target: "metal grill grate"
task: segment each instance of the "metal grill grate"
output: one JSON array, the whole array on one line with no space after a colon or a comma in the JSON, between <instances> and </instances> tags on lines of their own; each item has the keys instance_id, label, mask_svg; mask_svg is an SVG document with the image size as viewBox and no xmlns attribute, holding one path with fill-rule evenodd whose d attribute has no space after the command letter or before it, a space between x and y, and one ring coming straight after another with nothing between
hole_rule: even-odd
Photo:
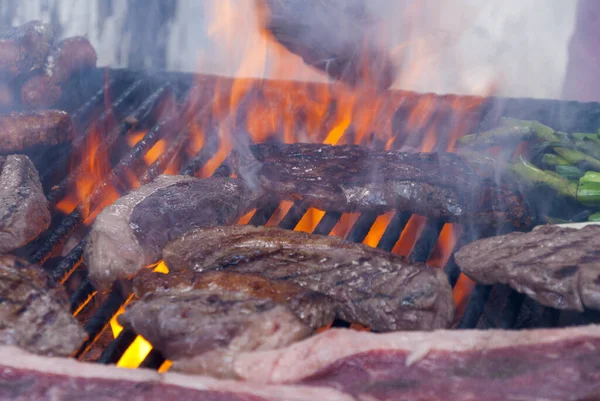
<instances>
[{"instance_id":1,"label":"metal grill grate","mask_svg":"<svg viewBox=\"0 0 600 401\"><path fill-rule=\"evenodd\" d=\"M184 113L168 108L157 118L156 110L169 95L181 101L210 92L210 88L202 88L201 81L196 93L188 94L197 78L191 75L162 73L150 76L129 71L110 71L108 81L104 70L97 70L73 80L69 89L72 95L62 107L71 112L75 125L81 133L73 143L70 151L80 149L92 130L92 125L115 123L104 135L104 145L113 148L132 127L132 121L151 125L143 139L125 153L117 156L112 171L100 188L111 185L122 189L123 194L130 189L124 175L133 170L142 184L150 181L164 171L172 159L180 155L189 134L190 122L211 111L199 101L187 103L189 107ZM600 126L600 104L584 104L546 100L489 98L470 116L472 129L485 129L494 125L501 116L539 120L564 131L583 131ZM22 250L31 261L44 264L58 282L65 283L73 273L80 270L86 241L85 237L64 257L51 257L56 251L76 230L84 228L84 217L77 207L71 214L55 216L51 227L39 240ZM424 126L417 132L408 132L403 118L424 95L436 102L439 129L443 129L441 122L452 120L452 105L458 97L398 93L403 99L394 117L394 131L404 133L394 139L394 146L399 147L403 138L409 140L411 146L418 147L429 126ZM90 337L76 356L81 357L108 326L109 321L127 300L120 292L114 291L104 296L104 302L91 312L84 326ZM41 173L50 203L55 204L71 189L75 174L65 174L70 152L65 150L56 156L53 163ZM477 285L472 292L457 328L480 328L490 298L503 288ZM409 256L410 260L425 262L431 254L444 225L443 221L428 219ZM523 314L524 305L532 303L520 294L504 289L503 296L504 307L494 327L511 328L517 327ZM412 214L398 210L391 218L377 245L380 249L391 251L409 222ZM186 159L179 174L196 175L219 149L218 135L209 135L204 145L197 155ZM136 337L135 333L124 330L104 350L97 362L116 363ZM94 297L98 296L82 270L82 282L70 297L74 315L92 307ZM347 236L348 241L363 242L377 218L376 214L364 213L355 221ZM554 309L538 307L539 314L530 312L530 326L553 326L559 323L561 314ZM168 148L152 165L140 171L133 168L158 141L166 138L170 139ZM279 224L281 228L294 229L309 207L295 202ZM322 235L328 235L343 216L335 212L326 212L313 232ZM278 203L264 205L252 217L249 224L264 225L277 210ZM457 283L460 273L452 257L444 267L453 288ZM158 368L165 360L153 349L142 363L143 367ZM482 235L466 230L458 240L457 247ZM215 171L214 175L229 175L228 168L222 166ZM106 110L103 104L109 95L115 99ZM89 203L94 204L98 201L93 194ZM598 318L585 315L581 321ZM211 121L209 128L214 130L217 123Z\"/></svg>"}]
</instances>

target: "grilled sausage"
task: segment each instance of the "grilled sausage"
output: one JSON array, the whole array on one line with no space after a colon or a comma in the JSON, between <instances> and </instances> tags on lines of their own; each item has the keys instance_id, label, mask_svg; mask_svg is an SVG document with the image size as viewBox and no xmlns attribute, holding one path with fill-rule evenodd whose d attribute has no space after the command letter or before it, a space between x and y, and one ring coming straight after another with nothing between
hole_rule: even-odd
<instances>
[{"instance_id":1,"label":"grilled sausage","mask_svg":"<svg viewBox=\"0 0 600 401\"><path fill-rule=\"evenodd\" d=\"M0 73L9 77L13 78L21 74L29 72L43 67L51 47L54 40L55 33L52 26L38 21L31 21L18 27L10 29L0 34Z\"/></svg>"},{"instance_id":2,"label":"grilled sausage","mask_svg":"<svg viewBox=\"0 0 600 401\"><path fill-rule=\"evenodd\" d=\"M97 60L97 54L89 41L83 37L72 37L64 40L56 45L51 51L47 59L42 76L33 77L27 82L23 86L21 90L21 103L27 107L34 108L51 107L56 104L62 95L61 85L68 81L72 75L85 68L92 68L96 66Z\"/></svg>"},{"instance_id":3,"label":"grilled sausage","mask_svg":"<svg viewBox=\"0 0 600 401\"><path fill-rule=\"evenodd\" d=\"M70 116L66 112L57 110L49 110L41 112L13 113L5 115L0 115L0 153L11 153L18 152L39 145L50 146L69 141L73 138L74 133Z\"/></svg>"}]
</instances>

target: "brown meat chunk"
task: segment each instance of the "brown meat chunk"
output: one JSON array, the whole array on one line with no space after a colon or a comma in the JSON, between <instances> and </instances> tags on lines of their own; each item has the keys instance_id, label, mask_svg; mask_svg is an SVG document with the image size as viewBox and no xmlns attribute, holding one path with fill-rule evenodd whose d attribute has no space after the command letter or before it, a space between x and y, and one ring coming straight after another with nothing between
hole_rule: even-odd
<instances>
[{"instance_id":1,"label":"brown meat chunk","mask_svg":"<svg viewBox=\"0 0 600 401\"><path fill-rule=\"evenodd\" d=\"M119 322L143 336L166 357L174 362L173 369L192 373L207 374L219 377L228 377L232 375L234 356L243 351L264 350L280 348L306 337L312 332L310 328L302 323L295 314L285 307L266 299L255 299L244 294L223 291L191 290L186 292L168 291L147 295L127 308L124 314L119 316Z\"/></svg>"},{"instance_id":2,"label":"brown meat chunk","mask_svg":"<svg viewBox=\"0 0 600 401\"><path fill-rule=\"evenodd\" d=\"M191 271L175 271L168 274L155 273L146 268L133 281L134 292L138 299L149 293L169 291L177 291L184 292L193 289L241 293L256 299L268 299L276 303L285 305L290 309L306 324L314 329L322 327L334 320L337 306L334 300L323 294L309 290L290 282L270 280L260 275L219 272L198 273Z\"/></svg>"},{"instance_id":3,"label":"brown meat chunk","mask_svg":"<svg viewBox=\"0 0 600 401\"><path fill-rule=\"evenodd\" d=\"M12 155L4 157L0 156L0 252L9 252L22 246L34 239L41 233L48 228L51 218L47 199L45 197L38 173L30 159L23 155Z\"/></svg>"},{"instance_id":4,"label":"brown meat chunk","mask_svg":"<svg viewBox=\"0 0 600 401\"><path fill-rule=\"evenodd\" d=\"M411 263L395 255L360 244L351 243L339 238L322 236L269 227L246 226L219 227L193 230L164 248L163 256L168 268L174 271L189 270L199 272L221 271L262 276L270 280L288 282L328 296L337 302L337 316L348 322L359 323L378 331L432 329L447 327L453 319L454 307L452 292L445 274L440 270L428 267L424 264Z\"/></svg>"},{"instance_id":5,"label":"brown meat chunk","mask_svg":"<svg viewBox=\"0 0 600 401\"><path fill-rule=\"evenodd\" d=\"M463 247L456 253L455 260L462 271L477 282L488 285L500 283L509 285L514 289L529 296L542 304L556 308L582 311L586 308L600 310L600 226L590 225L580 229L547 225L538 227L527 233L516 232L505 235L478 240Z\"/></svg>"},{"instance_id":6,"label":"brown meat chunk","mask_svg":"<svg viewBox=\"0 0 600 401\"><path fill-rule=\"evenodd\" d=\"M71 316L68 296L63 288L50 279L40 266L29 264L23 260L10 255L0 255L0 313L0 344L17 346L37 354L61 356L68 356L74 353L86 338L86 333L76 320Z\"/></svg>"}]
</instances>

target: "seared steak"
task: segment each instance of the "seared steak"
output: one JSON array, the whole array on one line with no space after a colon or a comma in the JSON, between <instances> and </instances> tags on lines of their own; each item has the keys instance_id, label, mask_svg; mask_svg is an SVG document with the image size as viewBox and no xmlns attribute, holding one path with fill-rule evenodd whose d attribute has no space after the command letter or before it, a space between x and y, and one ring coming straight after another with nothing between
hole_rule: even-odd
<instances>
[{"instance_id":1,"label":"seared steak","mask_svg":"<svg viewBox=\"0 0 600 401\"><path fill-rule=\"evenodd\" d=\"M458 155L447 153L429 153L411 154L394 151L376 151L354 145L336 146L300 143L296 144L258 144L251 147L252 155L263 165L258 172L258 177L265 192L289 199L305 201L308 205L323 210L344 212L361 211L376 211L383 212L395 209L410 211L425 216L478 225L509 223L517 227L529 226L532 221L527 205L519 193L497 185L492 180L481 177ZM231 157L231 165L237 170L239 165L245 165L245 157Z\"/></svg>"},{"instance_id":2,"label":"seared steak","mask_svg":"<svg viewBox=\"0 0 600 401\"><path fill-rule=\"evenodd\" d=\"M216 272L200 273L188 270L171 272L167 274L156 273L144 268L133 280L134 293L139 298L148 293L169 291L171 294L175 291L186 291L193 289L241 293L257 299L269 299L276 303L286 305L306 324L314 329L322 327L334 320L337 307L336 302L331 298L325 295L302 287L291 282L271 280L261 275L243 274L228 272Z\"/></svg>"},{"instance_id":3,"label":"seared steak","mask_svg":"<svg viewBox=\"0 0 600 401\"><path fill-rule=\"evenodd\" d=\"M161 373L148 369L126 369L94 363L80 362L71 358L52 358L33 355L13 347L0 347L0 399L5 400L34 401L72 401L76 400L97 401L113 401L117 400L140 401L325 401L352 401L352 398L332 389L303 386L271 386L227 380L219 380L207 377L186 375L175 373Z\"/></svg>"},{"instance_id":4,"label":"seared steak","mask_svg":"<svg viewBox=\"0 0 600 401\"><path fill-rule=\"evenodd\" d=\"M329 386L347 394L349 399L374 401L381 400L434 400L438 401L475 400L497 401L518 400L571 401L598 400L600 396L600 325L560 329L513 331L491 330L483 331L471 330L377 334L345 330L331 330L280 350L242 354L235 361L236 372L244 380L263 383L295 383L306 386Z\"/></svg>"},{"instance_id":5,"label":"seared steak","mask_svg":"<svg viewBox=\"0 0 600 401\"><path fill-rule=\"evenodd\" d=\"M55 110L46 110L41 112L12 113L5 115L0 115L0 152L5 153L13 153L22 151L37 146L50 146L55 145L69 141L73 139L74 133L70 116L66 112Z\"/></svg>"},{"instance_id":6,"label":"seared steak","mask_svg":"<svg viewBox=\"0 0 600 401\"><path fill-rule=\"evenodd\" d=\"M526 294L542 304L560 309L570 309L581 311L585 308L600 309L600 226L591 225L578 229L548 225L537 227L529 233L516 232L505 235L478 240L461 248L455 255L455 260L461 270L474 280L483 284L507 284L516 290Z\"/></svg>"},{"instance_id":7,"label":"seared steak","mask_svg":"<svg viewBox=\"0 0 600 401\"><path fill-rule=\"evenodd\" d=\"M234 356L243 351L264 350L279 348L306 337L312 332L310 328L301 322L296 315L284 306L275 303L267 299L256 299L245 294L216 290L191 290L186 292L170 291L147 295L127 308L124 314L119 316L119 322L144 337L168 359L174 361L173 369L191 373L206 374L218 377L228 377L232 375L232 364Z\"/></svg>"},{"instance_id":8,"label":"seared steak","mask_svg":"<svg viewBox=\"0 0 600 401\"><path fill-rule=\"evenodd\" d=\"M86 333L76 320L71 316L68 296L62 287L53 282L40 266L30 264L18 258L8 255L0 255L0 344L17 346L39 354L63 356L68 356L75 352L86 338Z\"/></svg>"},{"instance_id":9,"label":"seared steak","mask_svg":"<svg viewBox=\"0 0 600 401\"><path fill-rule=\"evenodd\" d=\"M90 233L84 256L89 269L90 278L96 287L101 290L108 289L115 280L133 276L141 269L158 261L161 257L163 246L194 228L234 223L254 206L258 195L250 191L240 179L216 178L199 179L183 176L169 176L165 175L119 199L112 205L106 208L98 215Z\"/></svg>"},{"instance_id":10,"label":"seared steak","mask_svg":"<svg viewBox=\"0 0 600 401\"><path fill-rule=\"evenodd\" d=\"M338 303L337 314L339 318L368 326L377 331L431 329L447 327L453 318L454 306L451 289L446 276L441 270L430 268L423 264L410 263L395 255L360 244L351 243L339 238L322 236L269 227L257 227L245 225L193 230L164 248L163 256L168 267L173 271L190 270L198 272L222 271L263 276L268 279L290 282L307 289L325 294Z\"/></svg>"},{"instance_id":11,"label":"seared steak","mask_svg":"<svg viewBox=\"0 0 600 401\"><path fill-rule=\"evenodd\" d=\"M0 253L11 251L20 247L34 239L50 225L50 214L48 202L44 194L38 173L30 159L23 155L12 155L4 157L0 156Z\"/></svg>"},{"instance_id":12,"label":"seared steak","mask_svg":"<svg viewBox=\"0 0 600 401\"><path fill-rule=\"evenodd\" d=\"M378 24L368 12L365 0L257 0L258 4L266 7L265 17L261 22L263 26L277 41L291 52L301 57L307 65L321 70L332 78L354 85L364 84L381 89L387 89L392 85L395 78L395 66L385 46L377 41L373 29Z\"/></svg>"}]
</instances>

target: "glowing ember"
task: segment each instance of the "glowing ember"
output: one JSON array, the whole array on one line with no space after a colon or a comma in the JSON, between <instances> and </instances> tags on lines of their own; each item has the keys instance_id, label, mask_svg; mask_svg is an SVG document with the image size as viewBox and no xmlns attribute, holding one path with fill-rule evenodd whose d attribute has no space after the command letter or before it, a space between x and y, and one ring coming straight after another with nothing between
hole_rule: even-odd
<instances>
[{"instance_id":1,"label":"glowing ember","mask_svg":"<svg viewBox=\"0 0 600 401\"><path fill-rule=\"evenodd\" d=\"M454 302L456 306L456 316L459 317L463 315L470 295L474 288L475 284L472 280L465 275L461 273L457 282L454 288L453 293Z\"/></svg>"},{"instance_id":2,"label":"glowing ember","mask_svg":"<svg viewBox=\"0 0 600 401\"><path fill-rule=\"evenodd\" d=\"M337 236L342 238L346 238L352 228L360 216L360 213L349 213L347 214L343 214L338 222L331 231L330 235Z\"/></svg>"},{"instance_id":3,"label":"glowing ember","mask_svg":"<svg viewBox=\"0 0 600 401\"><path fill-rule=\"evenodd\" d=\"M376 248L387 227L389 223L395 214L396 213L392 211L382 215L378 216L371 228L365 239L362 243Z\"/></svg>"},{"instance_id":4,"label":"glowing ember","mask_svg":"<svg viewBox=\"0 0 600 401\"><path fill-rule=\"evenodd\" d=\"M295 227L294 230L308 233L312 233L318 224L325 214L325 212L314 208L310 208L304 215Z\"/></svg>"},{"instance_id":5,"label":"glowing ember","mask_svg":"<svg viewBox=\"0 0 600 401\"><path fill-rule=\"evenodd\" d=\"M242 225L248 224L253 216L256 212L256 209L254 209L243 216L238 220L237 224Z\"/></svg>"},{"instance_id":6,"label":"glowing ember","mask_svg":"<svg viewBox=\"0 0 600 401\"><path fill-rule=\"evenodd\" d=\"M408 257L412 251L425 226L427 220L424 216L412 215L398 240L393 248L392 252L403 257Z\"/></svg>"},{"instance_id":7,"label":"glowing ember","mask_svg":"<svg viewBox=\"0 0 600 401\"><path fill-rule=\"evenodd\" d=\"M427 262L430 266L443 268L447 263L451 255L462 232L462 226L454 224L445 224L441 231L433 250L428 259Z\"/></svg>"}]
</instances>

